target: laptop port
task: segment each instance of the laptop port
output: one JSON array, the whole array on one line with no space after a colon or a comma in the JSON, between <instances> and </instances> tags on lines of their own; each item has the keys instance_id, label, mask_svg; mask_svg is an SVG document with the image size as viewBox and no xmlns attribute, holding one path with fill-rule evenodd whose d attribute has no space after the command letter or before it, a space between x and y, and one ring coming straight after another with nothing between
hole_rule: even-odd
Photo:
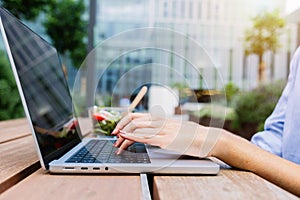
<instances>
[{"instance_id":1,"label":"laptop port","mask_svg":"<svg viewBox=\"0 0 300 200\"><path fill-rule=\"evenodd\" d=\"M64 167L64 169L71 170L75 169L73 168L75 167Z\"/></svg>"},{"instance_id":2,"label":"laptop port","mask_svg":"<svg viewBox=\"0 0 300 200\"><path fill-rule=\"evenodd\" d=\"M100 170L100 168L98 167L94 167L93 170Z\"/></svg>"},{"instance_id":3,"label":"laptop port","mask_svg":"<svg viewBox=\"0 0 300 200\"><path fill-rule=\"evenodd\" d=\"M88 170L88 167L81 167L81 170Z\"/></svg>"},{"instance_id":4,"label":"laptop port","mask_svg":"<svg viewBox=\"0 0 300 200\"><path fill-rule=\"evenodd\" d=\"M105 167L106 172L108 169L108 167Z\"/></svg>"}]
</instances>

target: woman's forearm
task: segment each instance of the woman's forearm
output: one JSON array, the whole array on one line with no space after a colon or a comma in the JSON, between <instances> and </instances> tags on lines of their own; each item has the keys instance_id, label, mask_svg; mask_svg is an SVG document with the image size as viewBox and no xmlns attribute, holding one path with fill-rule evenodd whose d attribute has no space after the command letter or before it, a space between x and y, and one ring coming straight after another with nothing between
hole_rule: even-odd
<instances>
[{"instance_id":1,"label":"woman's forearm","mask_svg":"<svg viewBox=\"0 0 300 200\"><path fill-rule=\"evenodd\" d=\"M164 149L180 152L189 155L202 157L213 156L234 167L250 171L279 186L299 196L300 196L300 166L270 153L256 146L247 140L233 134L225 130L211 127L205 127L193 122L181 122L174 120L161 118L150 114L132 113L121 120L118 124L114 132L119 134L123 140L116 146L121 148L126 149L128 145L122 146L127 141L134 141L158 146Z\"/></svg>"},{"instance_id":2,"label":"woman's forearm","mask_svg":"<svg viewBox=\"0 0 300 200\"><path fill-rule=\"evenodd\" d=\"M250 171L279 186L299 196L300 196L300 166L294 163L284 159L280 157L270 153L258 147L247 140L220 129L221 133L219 140L211 152L211 156L217 157L217 158L234 167Z\"/></svg>"}]
</instances>

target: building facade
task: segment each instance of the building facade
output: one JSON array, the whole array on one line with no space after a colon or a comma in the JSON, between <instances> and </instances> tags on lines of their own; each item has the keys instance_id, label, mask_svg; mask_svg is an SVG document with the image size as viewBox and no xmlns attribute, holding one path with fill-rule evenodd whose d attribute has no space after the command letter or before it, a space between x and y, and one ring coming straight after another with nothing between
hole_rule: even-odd
<instances>
[{"instance_id":1,"label":"building facade","mask_svg":"<svg viewBox=\"0 0 300 200\"><path fill-rule=\"evenodd\" d=\"M132 50L136 45L146 41L140 41L138 37L125 39L119 40L116 36L114 45L106 48L105 56L100 56L98 63L103 63L103 60L112 59L108 54L117 57L106 70L98 84L99 92L112 91L117 80L133 68L152 63L145 72L141 72L141 77L133 73L127 75L127 82L152 82L169 86L177 83L181 83L195 89L200 88L219 89L229 82L233 82L242 89L250 89L258 85L257 69L258 63L257 56L251 55L246 58L244 56L244 38L245 30L250 27L252 23L251 18L262 12L279 9L282 16L286 16L285 10L286 0L261 1L257 0L248 1L242 0L133 0L126 1L118 0L113 1L102 0L97 2L97 23L95 29L95 44L99 44L125 31L149 27L157 27L174 31L174 34L166 34L158 40L168 46L168 52L161 49L150 49L144 48ZM264 58L266 65L266 75L270 78L270 65L274 63L274 79L282 79L286 78L288 71L289 56L296 48L297 26L291 23L287 25L285 31L280 38L282 47L273 57L269 51L265 53ZM215 66L208 68L196 68L184 57L197 57L192 45L196 44L205 51ZM172 52L177 49L183 49L183 56ZM187 42L177 40L185 36ZM125 84L124 88L128 88L130 84ZM121 87L116 90L124 91ZM146 40L142 36L140 40Z\"/></svg>"}]
</instances>

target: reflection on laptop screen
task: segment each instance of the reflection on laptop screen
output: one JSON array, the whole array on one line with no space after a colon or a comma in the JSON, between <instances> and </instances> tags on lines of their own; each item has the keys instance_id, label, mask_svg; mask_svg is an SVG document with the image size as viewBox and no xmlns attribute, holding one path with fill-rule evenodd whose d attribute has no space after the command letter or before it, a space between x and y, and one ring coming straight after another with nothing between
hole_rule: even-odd
<instances>
[{"instance_id":1,"label":"reflection on laptop screen","mask_svg":"<svg viewBox=\"0 0 300 200\"><path fill-rule=\"evenodd\" d=\"M59 156L57 150L68 150L79 142L80 138L76 130L77 122L73 117L72 106L72 101L63 72L61 63L55 48L50 45L2 8L0 8L1 18L16 69L21 85L26 102L28 110L35 132L38 143L45 165L55 157Z\"/></svg>"}]
</instances>

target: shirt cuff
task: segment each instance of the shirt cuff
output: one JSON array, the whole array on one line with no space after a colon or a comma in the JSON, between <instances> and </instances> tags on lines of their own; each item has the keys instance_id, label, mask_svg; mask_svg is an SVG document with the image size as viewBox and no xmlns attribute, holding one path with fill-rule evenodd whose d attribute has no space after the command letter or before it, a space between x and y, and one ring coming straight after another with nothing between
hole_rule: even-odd
<instances>
[{"instance_id":1,"label":"shirt cuff","mask_svg":"<svg viewBox=\"0 0 300 200\"><path fill-rule=\"evenodd\" d=\"M272 132L266 131L262 131L264 132L259 132L254 135L251 139L251 142L261 148L272 153L281 157L282 157L282 142L281 137Z\"/></svg>"}]
</instances>

